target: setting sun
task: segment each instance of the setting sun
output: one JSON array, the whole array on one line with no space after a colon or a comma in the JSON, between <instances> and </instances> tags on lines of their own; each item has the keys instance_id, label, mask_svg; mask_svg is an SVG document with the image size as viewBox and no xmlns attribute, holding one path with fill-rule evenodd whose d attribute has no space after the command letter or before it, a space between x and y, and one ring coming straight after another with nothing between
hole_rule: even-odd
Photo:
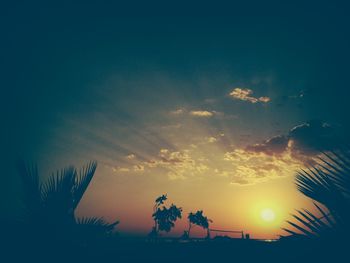
<instances>
[{"instance_id":1,"label":"setting sun","mask_svg":"<svg viewBox=\"0 0 350 263\"><path fill-rule=\"evenodd\" d=\"M276 217L275 213L272 209L268 208L266 208L262 210L260 215L262 220L266 222L270 222L269 223L274 221Z\"/></svg>"}]
</instances>

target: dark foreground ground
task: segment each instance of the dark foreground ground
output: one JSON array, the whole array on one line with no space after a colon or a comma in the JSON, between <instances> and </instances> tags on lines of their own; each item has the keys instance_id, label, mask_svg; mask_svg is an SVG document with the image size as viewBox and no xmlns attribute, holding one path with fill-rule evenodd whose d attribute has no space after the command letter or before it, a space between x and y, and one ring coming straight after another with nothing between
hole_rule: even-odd
<instances>
[{"instance_id":1,"label":"dark foreground ground","mask_svg":"<svg viewBox=\"0 0 350 263\"><path fill-rule=\"evenodd\" d=\"M103 263L116 262L152 262L156 263L189 262L193 263L218 262L323 262L350 262L350 243L346 237L330 241L317 239L313 240L300 238L290 238L272 242L253 240L218 238L207 240L195 240L183 242L176 239L161 239L157 241L151 241L144 238L125 238L114 236L107 239L94 239L84 243L75 241L70 239L62 240L55 239L52 231L40 234L35 231L31 231L30 227L23 228L10 224L2 223L0 233L0 262L63 262L99 262Z\"/></svg>"},{"instance_id":2,"label":"dark foreground ground","mask_svg":"<svg viewBox=\"0 0 350 263\"><path fill-rule=\"evenodd\" d=\"M166 241L150 242L145 240L119 239L102 246L98 244L83 246L74 246L61 243L53 243L49 240L45 243L40 244L34 241L27 240L24 244L22 241L16 242L8 242L1 245L3 252L1 252L1 258L6 258L6 260L0 262L346 262L349 254L344 248L328 247L316 242L291 240L285 241L268 242L249 240L234 240L218 241L214 240L206 241L196 241L184 242Z\"/></svg>"}]
</instances>

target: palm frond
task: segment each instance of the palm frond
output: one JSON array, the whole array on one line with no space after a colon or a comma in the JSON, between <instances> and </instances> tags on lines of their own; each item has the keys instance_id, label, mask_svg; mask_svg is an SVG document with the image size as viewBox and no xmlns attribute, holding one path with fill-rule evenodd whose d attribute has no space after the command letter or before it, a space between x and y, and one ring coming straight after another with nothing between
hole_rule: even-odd
<instances>
[{"instance_id":1,"label":"palm frond","mask_svg":"<svg viewBox=\"0 0 350 263\"><path fill-rule=\"evenodd\" d=\"M332 228L334 224L331 220L329 215L314 202L315 207L322 211L322 216L320 217L309 211L305 209L302 211L297 209L297 214L292 214L293 218L297 220L297 224L287 220L287 223L300 232L305 235L309 237L321 236L329 232ZM291 230L291 231L299 235L301 234ZM282 229L290 234L290 232L285 230L286 228Z\"/></svg>"},{"instance_id":2,"label":"palm frond","mask_svg":"<svg viewBox=\"0 0 350 263\"><path fill-rule=\"evenodd\" d=\"M297 219L297 224L287 220L289 225L296 229L300 232L307 236L318 236L327 235L334 232L341 226L344 233L345 229L349 230L348 224L350 217L350 150L348 149L330 152L323 152L322 156L318 157L319 163L307 169L302 169L297 173L295 182L298 190L308 197L316 201L314 205L321 216L317 216L316 214L304 209L303 211L297 210L297 214L293 214L294 219ZM301 235L293 230L285 228L283 230L293 235ZM321 208L320 203L327 209Z\"/></svg>"},{"instance_id":3,"label":"palm frond","mask_svg":"<svg viewBox=\"0 0 350 263\"><path fill-rule=\"evenodd\" d=\"M307 228L300 226L297 224L290 221L287 221L287 223L288 223L294 227L298 230L305 234L305 235L309 236L313 236L313 232L307 230ZM306 226L308 226L307 224Z\"/></svg>"},{"instance_id":4,"label":"palm frond","mask_svg":"<svg viewBox=\"0 0 350 263\"><path fill-rule=\"evenodd\" d=\"M114 228L119 222L108 223L103 218L91 217L75 218L74 212L82 198L92 179L96 170L97 162L91 162L80 170L78 174L76 169L71 166L53 173L44 183L40 183L37 165L27 166L21 161L18 166L21 179L25 188L25 196L26 206L31 215L30 219L30 223L38 228L38 233L48 233L48 231L52 231L51 235L57 239L65 242L69 240L73 242L83 243L88 240L93 241L95 237L99 240L112 232Z\"/></svg>"},{"instance_id":5,"label":"palm frond","mask_svg":"<svg viewBox=\"0 0 350 263\"><path fill-rule=\"evenodd\" d=\"M310 212L309 211L304 209L303 211L299 210L296 211L304 218L306 223L302 222L302 223L315 233L317 233L315 234L321 233L325 226L326 227L327 227L318 217L314 215Z\"/></svg>"},{"instance_id":6,"label":"palm frond","mask_svg":"<svg viewBox=\"0 0 350 263\"><path fill-rule=\"evenodd\" d=\"M90 162L84 167L80 170L79 174L76 178L75 184L73 190L74 201L73 205L74 209L77 207L83 196L93 177L97 167L97 162Z\"/></svg>"},{"instance_id":7,"label":"palm frond","mask_svg":"<svg viewBox=\"0 0 350 263\"><path fill-rule=\"evenodd\" d=\"M318 227L313 220L301 211L296 211L302 216L296 215L292 215L295 219L301 223L301 225L305 226L309 229L310 229L312 233L316 233L316 235L319 231L319 229ZM302 232L304 232L303 230Z\"/></svg>"},{"instance_id":8,"label":"palm frond","mask_svg":"<svg viewBox=\"0 0 350 263\"><path fill-rule=\"evenodd\" d=\"M328 160L324 158L320 158L320 159L325 165L323 166L325 170L327 170L333 177L335 181L342 190L343 190L345 194L350 195L350 156L349 152L345 151L341 151L340 153L335 152L329 153L323 153L326 158L328 158Z\"/></svg>"},{"instance_id":9,"label":"palm frond","mask_svg":"<svg viewBox=\"0 0 350 263\"><path fill-rule=\"evenodd\" d=\"M282 230L292 235L292 236L296 236L300 235L300 234L294 231L287 228L282 228Z\"/></svg>"},{"instance_id":10,"label":"palm frond","mask_svg":"<svg viewBox=\"0 0 350 263\"><path fill-rule=\"evenodd\" d=\"M41 187L38 170L37 166L33 164L28 166L24 161L19 161L17 165L18 169L19 175L22 181L23 190L24 194L22 200L26 207L27 212L34 213L39 210L40 210L42 206Z\"/></svg>"},{"instance_id":11,"label":"palm frond","mask_svg":"<svg viewBox=\"0 0 350 263\"><path fill-rule=\"evenodd\" d=\"M322 218L325 218L328 225L332 227L336 226L335 225L335 224L331 219L330 214L325 212L321 207L314 202L314 204L315 206L322 215Z\"/></svg>"},{"instance_id":12,"label":"palm frond","mask_svg":"<svg viewBox=\"0 0 350 263\"><path fill-rule=\"evenodd\" d=\"M75 183L76 173L76 169L73 167L69 167L56 172L57 173L48 178L48 179L43 185L42 194L42 198L44 203L44 207L48 216L59 217L56 219L62 220L64 216L68 220L72 219L74 209L73 204L73 188Z\"/></svg>"},{"instance_id":13,"label":"palm frond","mask_svg":"<svg viewBox=\"0 0 350 263\"><path fill-rule=\"evenodd\" d=\"M103 218L99 217L82 217L76 219L76 224L81 227L85 229L89 229L95 231L100 231L103 233L108 233L112 231L115 227L115 226L119 224L119 221L114 221L116 222L110 223L106 222Z\"/></svg>"}]
</instances>

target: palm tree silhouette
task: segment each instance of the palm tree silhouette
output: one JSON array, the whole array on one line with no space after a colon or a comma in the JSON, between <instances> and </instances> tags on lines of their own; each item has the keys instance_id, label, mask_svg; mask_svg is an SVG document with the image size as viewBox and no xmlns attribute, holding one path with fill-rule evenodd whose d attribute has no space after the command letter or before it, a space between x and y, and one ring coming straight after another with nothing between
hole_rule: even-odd
<instances>
[{"instance_id":1,"label":"palm tree silhouette","mask_svg":"<svg viewBox=\"0 0 350 263\"><path fill-rule=\"evenodd\" d=\"M350 149L347 147L337 151L327 152L323 152L318 163L306 170L301 170L297 175L296 180L296 184L299 191L308 197L314 200L314 205L320 216L305 209L296 211L298 212L292 216L298 221L296 222L287 221L292 228L282 228L287 232L293 236L320 237L335 240L342 236L348 236L350 232L349 224L350 220Z\"/></svg>"},{"instance_id":2,"label":"palm tree silhouette","mask_svg":"<svg viewBox=\"0 0 350 263\"><path fill-rule=\"evenodd\" d=\"M23 201L26 211L26 220L35 231L41 234L50 233L51 237L53 232L56 238L61 239L80 242L82 237L96 237L105 235L110 233L119 222L108 223L102 218L75 218L75 211L90 183L93 177L97 167L97 162L91 162L78 171L72 166L58 171L50 176L45 183L40 182L38 169L36 165L27 166L24 162L19 162L18 167L20 178L22 179L24 192Z\"/></svg>"}]
</instances>

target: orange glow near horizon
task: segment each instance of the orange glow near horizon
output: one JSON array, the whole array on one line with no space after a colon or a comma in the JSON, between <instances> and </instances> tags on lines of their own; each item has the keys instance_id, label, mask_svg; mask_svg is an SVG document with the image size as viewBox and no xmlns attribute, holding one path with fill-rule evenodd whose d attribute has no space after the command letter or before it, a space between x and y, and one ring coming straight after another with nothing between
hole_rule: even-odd
<instances>
[{"instance_id":1,"label":"orange glow near horizon","mask_svg":"<svg viewBox=\"0 0 350 263\"><path fill-rule=\"evenodd\" d=\"M295 190L292 176L272 180L264 183L248 186L232 186L219 183L204 187L200 184L192 188L179 181L177 187L171 187L160 184L151 189L148 184L129 184L125 181L114 184L105 184L97 179L92 185L78 209L78 216L87 215L100 215L111 221L116 219L121 220L117 230L127 234L147 235L153 225L151 215L155 197L163 193L168 193L168 204L173 203L183 208L183 217L175 223L175 228L169 233L163 233L162 236L180 236L188 226L187 217L188 213L198 210L204 210L204 214L214 221L210 228L217 229L243 231L250 234L251 238L264 239L274 239L283 234L282 227L286 226L285 220L290 219L290 213L299 208L310 207L311 202ZM273 211L275 217L273 221L267 222L261 218L262 211L267 208ZM193 236L205 237L206 232L197 227L192 230ZM99 185L103 184L104 192L98 191ZM212 236L221 235L221 233L212 233ZM229 234L229 236L238 237L238 236ZM110 200L107 204L104 200ZM142 189L144 187L149 190Z\"/></svg>"}]
</instances>

